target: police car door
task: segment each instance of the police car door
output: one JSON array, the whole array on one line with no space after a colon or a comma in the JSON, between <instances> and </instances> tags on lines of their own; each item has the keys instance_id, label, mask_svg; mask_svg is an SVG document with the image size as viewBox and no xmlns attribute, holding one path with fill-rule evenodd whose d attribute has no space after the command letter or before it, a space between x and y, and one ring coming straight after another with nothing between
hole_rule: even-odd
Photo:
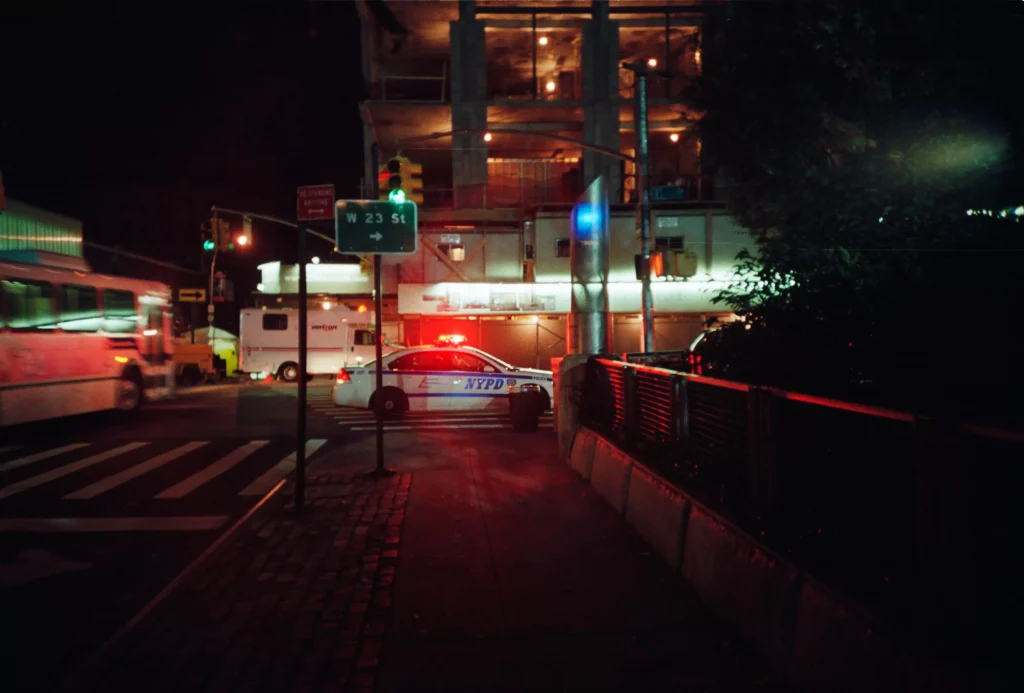
<instances>
[{"instance_id":1,"label":"police car door","mask_svg":"<svg viewBox=\"0 0 1024 693\"><path fill-rule=\"evenodd\" d=\"M496 367L474 354L463 351L452 351L452 368L455 375L452 381L452 388L451 408L456 409L478 409L501 408L506 406L507 390L505 377Z\"/></svg>"},{"instance_id":2,"label":"police car door","mask_svg":"<svg viewBox=\"0 0 1024 693\"><path fill-rule=\"evenodd\" d=\"M396 373L397 386L406 393L411 411L435 411L448 409L451 391L451 358L435 349L416 351L393 360L389 366L390 370Z\"/></svg>"}]
</instances>

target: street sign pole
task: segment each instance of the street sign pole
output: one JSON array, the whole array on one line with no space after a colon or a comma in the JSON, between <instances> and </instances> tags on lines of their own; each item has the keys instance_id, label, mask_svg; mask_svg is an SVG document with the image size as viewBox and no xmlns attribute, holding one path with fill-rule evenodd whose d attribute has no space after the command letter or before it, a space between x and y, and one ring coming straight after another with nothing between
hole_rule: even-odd
<instances>
[{"instance_id":1,"label":"street sign pole","mask_svg":"<svg viewBox=\"0 0 1024 693\"><path fill-rule=\"evenodd\" d=\"M298 393L297 430L295 511L302 512L304 505L306 456L305 454L307 430L306 412L307 396L307 325L308 315L305 231L301 222L298 225L299 314L298 365L299 374L298 383Z\"/></svg>"}]
</instances>

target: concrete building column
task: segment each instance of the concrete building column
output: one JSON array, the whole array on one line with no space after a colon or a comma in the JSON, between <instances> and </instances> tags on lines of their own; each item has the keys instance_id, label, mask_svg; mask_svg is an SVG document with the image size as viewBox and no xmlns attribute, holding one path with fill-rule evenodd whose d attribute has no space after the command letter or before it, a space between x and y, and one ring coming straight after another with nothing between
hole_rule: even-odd
<instances>
[{"instance_id":1,"label":"concrete building column","mask_svg":"<svg viewBox=\"0 0 1024 693\"><path fill-rule=\"evenodd\" d=\"M620 150L619 73L619 24L609 19L607 1L594 0L591 21L583 26L582 62L584 119L583 126L584 141L618 151ZM622 185L620 160L595 152L583 151L583 182L586 187L600 176L604 176L613 202L620 200Z\"/></svg>"},{"instance_id":2,"label":"concrete building column","mask_svg":"<svg viewBox=\"0 0 1024 693\"><path fill-rule=\"evenodd\" d=\"M486 69L486 51L484 23L475 16L475 1L459 0L459 19L450 23L451 69L451 109L453 130L468 129L481 130L487 128ZM487 180L487 150L482 134L454 136L452 144L452 169L455 205L459 208L481 208L485 206Z\"/></svg>"}]
</instances>

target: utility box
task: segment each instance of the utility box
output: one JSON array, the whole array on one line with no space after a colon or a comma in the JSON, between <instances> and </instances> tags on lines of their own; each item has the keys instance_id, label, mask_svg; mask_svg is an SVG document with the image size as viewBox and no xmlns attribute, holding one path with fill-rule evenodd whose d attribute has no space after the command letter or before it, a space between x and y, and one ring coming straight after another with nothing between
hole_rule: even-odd
<instances>
[{"instance_id":1,"label":"utility box","mask_svg":"<svg viewBox=\"0 0 1024 693\"><path fill-rule=\"evenodd\" d=\"M673 256L672 276L687 278L695 276L697 272L698 260L698 256L696 252L689 250L682 251L669 251Z\"/></svg>"}]
</instances>

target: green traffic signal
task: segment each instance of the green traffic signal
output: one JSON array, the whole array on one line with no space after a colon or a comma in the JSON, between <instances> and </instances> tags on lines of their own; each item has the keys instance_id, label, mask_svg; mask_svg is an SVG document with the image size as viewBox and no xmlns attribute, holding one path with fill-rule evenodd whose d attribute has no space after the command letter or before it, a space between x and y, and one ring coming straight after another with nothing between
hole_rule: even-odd
<instances>
[{"instance_id":1,"label":"green traffic signal","mask_svg":"<svg viewBox=\"0 0 1024 693\"><path fill-rule=\"evenodd\" d=\"M401 204L406 201L406 195L404 191L400 189L390 190L388 197L391 202Z\"/></svg>"},{"instance_id":2,"label":"green traffic signal","mask_svg":"<svg viewBox=\"0 0 1024 693\"><path fill-rule=\"evenodd\" d=\"M215 245L213 240L208 239L204 241L203 246L204 251L213 251Z\"/></svg>"}]
</instances>

